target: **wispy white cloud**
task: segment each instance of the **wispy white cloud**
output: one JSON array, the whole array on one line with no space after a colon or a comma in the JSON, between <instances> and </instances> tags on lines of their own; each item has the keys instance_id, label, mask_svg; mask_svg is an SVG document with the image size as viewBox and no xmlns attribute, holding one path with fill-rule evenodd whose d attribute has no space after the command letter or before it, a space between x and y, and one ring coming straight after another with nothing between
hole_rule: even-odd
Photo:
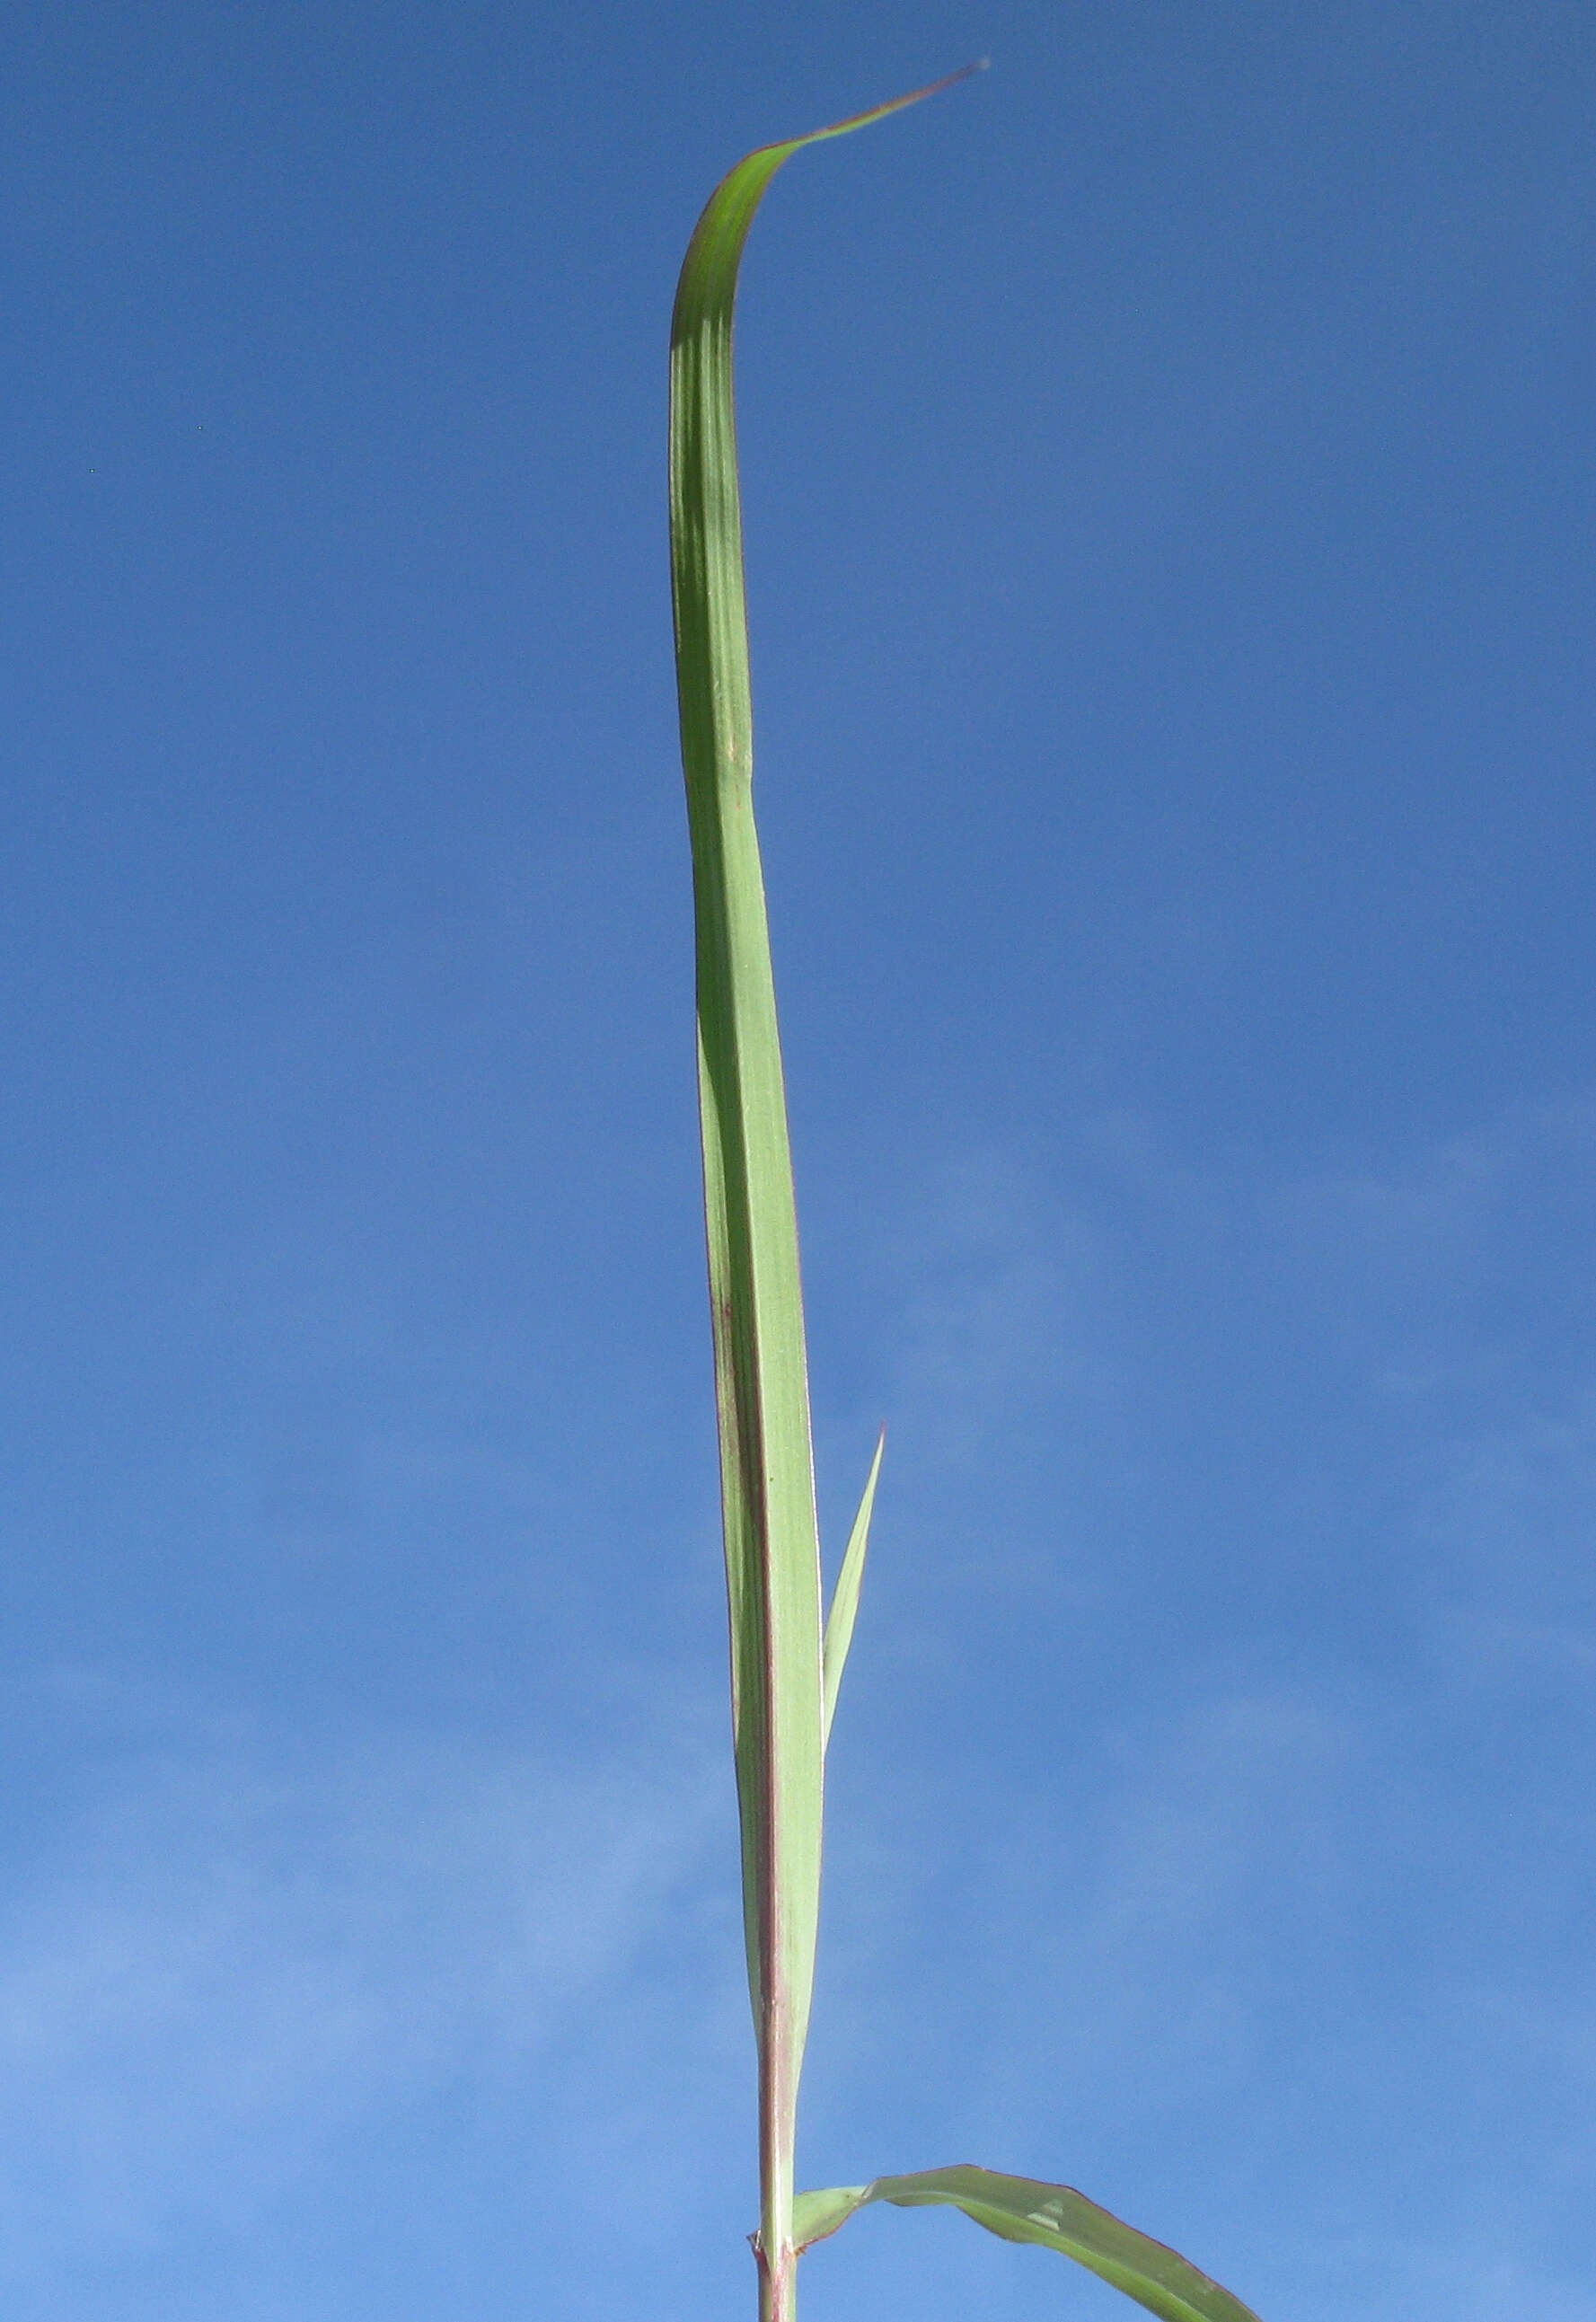
<instances>
[{"instance_id":1,"label":"wispy white cloud","mask_svg":"<svg viewBox=\"0 0 1596 2322\"><path fill-rule=\"evenodd\" d=\"M1390 1169L1298 1187L1282 1207L1294 1265L1390 1431L1379 1447L1424 1568L1423 1619L1460 1674L1502 1676L1589 1670L1596 1632L1596 1296L1583 1255L1596 1229L1596 1109L1575 1101L1515 1113Z\"/></svg>"},{"instance_id":2,"label":"wispy white cloud","mask_svg":"<svg viewBox=\"0 0 1596 2322\"><path fill-rule=\"evenodd\" d=\"M1447 1658L1463 1672L1485 1678L1541 1673L1586 1683L1596 1672L1596 1622L1564 1622L1527 1619L1507 1614L1462 1611L1436 1624Z\"/></svg>"},{"instance_id":3,"label":"wispy white cloud","mask_svg":"<svg viewBox=\"0 0 1596 2322\"><path fill-rule=\"evenodd\" d=\"M1277 2259L1281 2280L1291 2285L1301 2312L1331 2314L1354 2311L1381 2322L1596 2322L1596 2295L1573 2278L1492 2248L1482 2235L1473 2233L1447 2242L1388 2235L1323 2236Z\"/></svg>"},{"instance_id":4,"label":"wispy white cloud","mask_svg":"<svg viewBox=\"0 0 1596 2322\"><path fill-rule=\"evenodd\" d=\"M1039 1171L1013 1152L992 1146L952 1155L917 1194L907 1195L893 1260L897 1291L893 1360L899 1395L935 1415L935 1441L943 1462L967 1467L991 1450L991 1441L1062 1394L1096 1401L1116 1375L1116 1334L1107 1325L1109 1287L1104 1243L1082 1205L1062 1199Z\"/></svg>"},{"instance_id":5,"label":"wispy white cloud","mask_svg":"<svg viewBox=\"0 0 1596 2322\"><path fill-rule=\"evenodd\" d=\"M1365 1777L1372 1739L1355 1707L1305 1687L1215 1694L1174 1712L1148 1711L1126 1719L1069 1785L1070 1820L1030 1839L1006 1818L981 1877L998 1917L1027 1932L1025 1951L1004 1972L1017 2013L1044 2026L1048 2061L1061 2088L1140 2078L1153 2055L1174 2104L1243 2081L1255 2066L1281 1976L1268 1946L1343 1920L1356 1883L1347 1841L1348 1811ZM1035 2037L1023 2054L1026 2074L1035 2071Z\"/></svg>"},{"instance_id":6,"label":"wispy white cloud","mask_svg":"<svg viewBox=\"0 0 1596 2322\"><path fill-rule=\"evenodd\" d=\"M1592 1202L1591 1159L1596 1151L1596 1106L1582 1098L1516 1111L1381 1166L1311 1177L1282 1189L1274 1204L1280 1245L1311 1278L1322 1312L1343 1354L1363 1367L1372 1385L1399 1403L1532 1396L1547 1367L1590 1356L1591 1303L1588 1269L1570 1267L1570 1252L1589 1239Z\"/></svg>"},{"instance_id":7,"label":"wispy white cloud","mask_svg":"<svg viewBox=\"0 0 1596 2322\"><path fill-rule=\"evenodd\" d=\"M352 1751L331 1764L274 1765L235 1750L149 1762L116 1780L12 1889L0 1925L0 2073L8 2092L0 2131L0 2190L13 2264L34 2264L48 2248L151 2241L180 2217L234 2222L312 2164L331 2135L451 2075L522 2076L546 2044L630 1972L702 1862L719 1789L690 1761L586 1771L550 1761L411 1744Z\"/></svg>"}]
</instances>

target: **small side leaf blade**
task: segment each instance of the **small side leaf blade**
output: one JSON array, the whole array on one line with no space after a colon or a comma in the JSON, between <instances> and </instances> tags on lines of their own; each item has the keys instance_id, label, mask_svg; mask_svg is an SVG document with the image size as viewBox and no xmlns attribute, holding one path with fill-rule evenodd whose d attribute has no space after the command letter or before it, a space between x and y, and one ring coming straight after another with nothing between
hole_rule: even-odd
<instances>
[{"instance_id":1,"label":"small side leaf blade","mask_svg":"<svg viewBox=\"0 0 1596 2322\"><path fill-rule=\"evenodd\" d=\"M885 1428L880 1433L834 1593L825 1625L824 1645L823 1750L828 1743L843 1672L851 1645L856 1618L876 1492L884 1449Z\"/></svg>"},{"instance_id":2,"label":"small side leaf blade","mask_svg":"<svg viewBox=\"0 0 1596 2322\"><path fill-rule=\"evenodd\" d=\"M802 2249L834 2233L861 2208L879 2200L907 2208L943 2204L956 2207L990 2232L1005 2239L1052 2248L1079 2263L1166 2322L1260 2322L1254 2311L1172 2249L1141 2234L1072 2188L960 2165L908 2175L880 2178L866 2185L798 2195L794 2208L794 2239Z\"/></svg>"}]
</instances>

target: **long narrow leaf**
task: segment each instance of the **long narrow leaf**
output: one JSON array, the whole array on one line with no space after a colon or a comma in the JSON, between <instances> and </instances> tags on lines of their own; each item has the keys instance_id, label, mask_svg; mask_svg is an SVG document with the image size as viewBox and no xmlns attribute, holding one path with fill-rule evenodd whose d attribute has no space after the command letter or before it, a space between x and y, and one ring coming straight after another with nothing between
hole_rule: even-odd
<instances>
[{"instance_id":1,"label":"long narrow leaf","mask_svg":"<svg viewBox=\"0 0 1596 2322\"><path fill-rule=\"evenodd\" d=\"M1000 2238L1052 2248L1072 2258L1167 2322L1259 2322L1253 2311L1172 2250L1129 2226L1072 2189L962 2165L904 2176L879 2178L868 2185L800 2195L795 2203L794 2231L800 2250L831 2235L861 2208L878 2200L905 2207L953 2205Z\"/></svg>"},{"instance_id":2,"label":"long narrow leaf","mask_svg":"<svg viewBox=\"0 0 1596 2322\"><path fill-rule=\"evenodd\" d=\"M823 1749L828 1746L841 1679L852 1641L860 1595L876 1491L885 1444L885 1429L881 1431L834 1593L825 1631L824 1653Z\"/></svg>"},{"instance_id":3,"label":"long narrow leaf","mask_svg":"<svg viewBox=\"0 0 1596 2322\"><path fill-rule=\"evenodd\" d=\"M914 101L908 96L850 121L752 153L724 179L700 217L681 270L671 330L670 536L679 702L694 869L700 1098L749 1978L761 2062L762 2254L766 2276L791 2277L792 2126L812 1991L820 1869L824 1743L820 1588L802 1304L788 1129L760 856L752 809L752 714L732 377L733 316L740 259L759 201L779 168L805 144L842 134Z\"/></svg>"},{"instance_id":4,"label":"long narrow leaf","mask_svg":"<svg viewBox=\"0 0 1596 2322\"><path fill-rule=\"evenodd\" d=\"M806 1356L790 1157L762 879L752 813L751 696L732 388L732 325L741 255L762 192L791 153L900 109L914 96L799 139L756 151L728 175L704 211L684 262L672 323L670 453L671 544L679 709L692 845L697 933L700 1092L749 1975L760 2055L762 2220L757 2235L762 2322L791 2322L796 2256L869 2202L954 2205L997 2235L1058 2249L1169 2322L1257 2322L1247 2308L1181 2257L1068 2189L962 2166L798 2198L791 2180L796 2098L810 2004L817 1919L825 1749L853 1627L882 1447L878 1446L823 1640Z\"/></svg>"}]
</instances>

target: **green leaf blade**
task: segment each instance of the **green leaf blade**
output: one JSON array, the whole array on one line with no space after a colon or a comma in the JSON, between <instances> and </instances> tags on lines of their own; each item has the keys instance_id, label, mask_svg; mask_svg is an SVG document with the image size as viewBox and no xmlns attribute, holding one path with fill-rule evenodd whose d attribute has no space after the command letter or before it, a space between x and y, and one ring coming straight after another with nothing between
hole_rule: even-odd
<instances>
[{"instance_id":1,"label":"green leaf blade","mask_svg":"<svg viewBox=\"0 0 1596 2322\"><path fill-rule=\"evenodd\" d=\"M864 2206L881 2200L902 2208L952 2205L1001 2238L1051 2248L1074 2260L1166 2322L1260 2322L1254 2311L1174 2251L1126 2224L1072 2188L960 2165L904 2176L879 2178L867 2185L798 2195L794 2208L794 2237L800 2250L832 2234Z\"/></svg>"},{"instance_id":2,"label":"green leaf blade","mask_svg":"<svg viewBox=\"0 0 1596 2322\"><path fill-rule=\"evenodd\" d=\"M799 140L751 155L725 178L703 213L684 261L671 330L670 528L679 701L694 871L700 1100L749 1979L762 2061L795 2088L809 2005L818 1893L821 1791L819 1572L796 1213L762 868L752 809L752 705L732 386L732 325L740 257L760 198Z\"/></svg>"},{"instance_id":3,"label":"green leaf blade","mask_svg":"<svg viewBox=\"0 0 1596 2322\"><path fill-rule=\"evenodd\" d=\"M682 266L671 325L670 455L670 552L679 717L694 876L700 1107L732 1661L732 1685L748 1971L760 2061L762 2311L773 2322L791 2316L793 2163L797 2092L811 2003L819 1899L825 1723L820 1574L796 1207L762 874L752 809L752 701L733 391L733 323L740 260L761 198L782 164L805 145L849 133L933 93L927 89L749 156L724 178L699 219Z\"/></svg>"}]
</instances>

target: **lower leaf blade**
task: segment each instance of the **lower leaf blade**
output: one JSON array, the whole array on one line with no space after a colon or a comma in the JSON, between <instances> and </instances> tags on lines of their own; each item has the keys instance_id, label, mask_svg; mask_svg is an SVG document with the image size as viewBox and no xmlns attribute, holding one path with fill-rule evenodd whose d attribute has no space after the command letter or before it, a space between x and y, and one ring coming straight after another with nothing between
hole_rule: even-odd
<instances>
[{"instance_id":1,"label":"lower leaf blade","mask_svg":"<svg viewBox=\"0 0 1596 2322\"><path fill-rule=\"evenodd\" d=\"M1001 2238L1051 2248L1080 2263L1166 2322L1260 2322L1254 2311L1176 2252L1130 2226L1072 2188L994 2172L971 2165L958 2165L905 2176L881 2177L866 2185L798 2195L794 2210L795 2241L803 2249L837 2231L859 2208L880 2200L904 2208L947 2204L957 2208Z\"/></svg>"}]
</instances>

